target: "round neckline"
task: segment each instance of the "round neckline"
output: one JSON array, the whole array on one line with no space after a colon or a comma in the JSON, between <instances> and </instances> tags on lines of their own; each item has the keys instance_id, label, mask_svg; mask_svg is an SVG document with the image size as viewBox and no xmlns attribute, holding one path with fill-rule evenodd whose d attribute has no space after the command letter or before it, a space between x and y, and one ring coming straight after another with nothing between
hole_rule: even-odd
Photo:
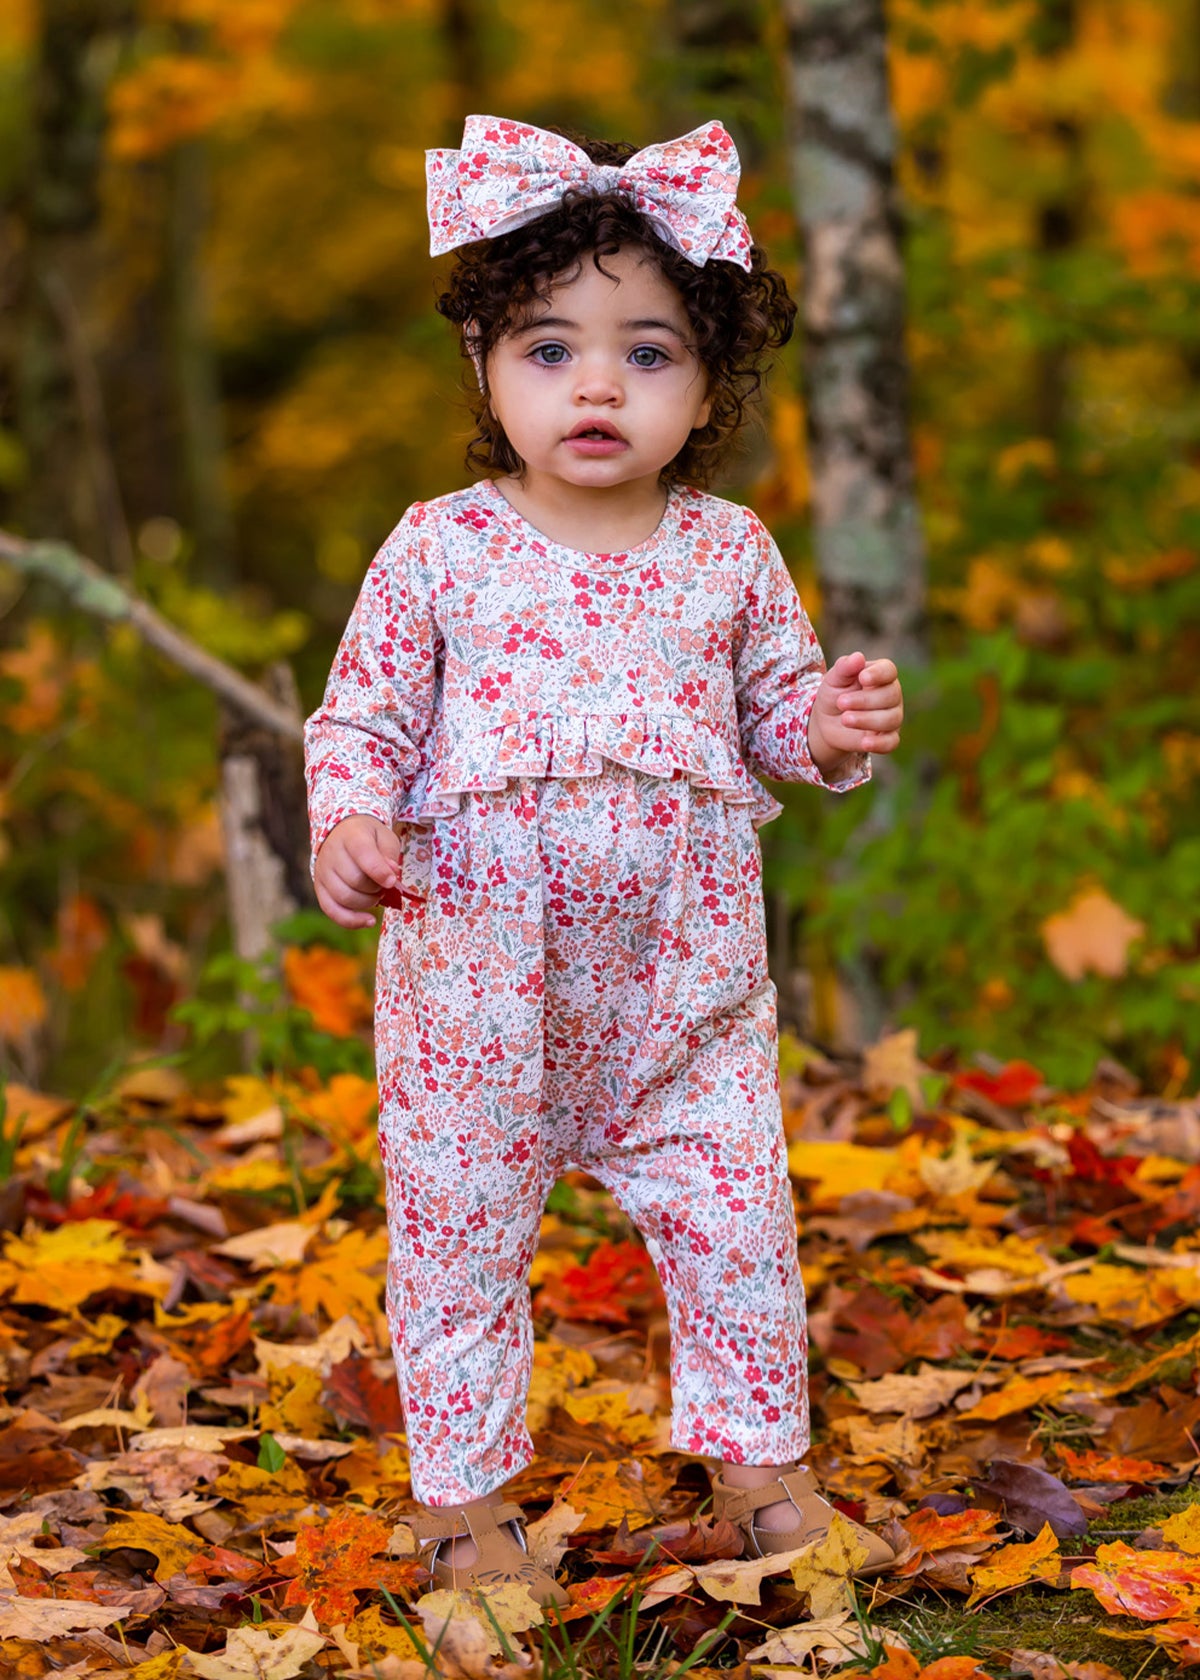
<instances>
[{"instance_id":1,"label":"round neckline","mask_svg":"<svg viewBox=\"0 0 1200 1680\"><path fill-rule=\"evenodd\" d=\"M488 498L502 522L542 549L548 557L565 566L587 571L623 571L645 563L648 556L659 547L674 525L683 492L681 486L672 486L668 491L666 506L657 527L641 542L623 551L608 553L579 550L558 542L541 531L512 505L491 479L481 479L477 486Z\"/></svg>"}]
</instances>

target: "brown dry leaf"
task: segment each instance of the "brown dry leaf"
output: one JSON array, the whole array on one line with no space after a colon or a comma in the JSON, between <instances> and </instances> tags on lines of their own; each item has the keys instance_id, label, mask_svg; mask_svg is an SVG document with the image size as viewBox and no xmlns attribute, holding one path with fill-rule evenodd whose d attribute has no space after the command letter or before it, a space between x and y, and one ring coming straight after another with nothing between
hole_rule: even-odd
<instances>
[{"instance_id":1,"label":"brown dry leaf","mask_svg":"<svg viewBox=\"0 0 1200 1680\"><path fill-rule=\"evenodd\" d=\"M354 1352L369 1354L374 1348L373 1338L356 1319L346 1313L313 1341L299 1344L275 1343L258 1337L254 1337L254 1349L260 1372L267 1374L272 1367L301 1364L318 1371L323 1378L328 1379L334 1367L344 1361Z\"/></svg>"},{"instance_id":2,"label":"brown dry leaf","mask_svg":"<svg viewBox=\"0 0 1200 1680\"><path fill-rule=\"evenodd\" d=\"M310 1660L330 1642L323 1633L305 1627L280 1624L277 1634L264 1627L240 1627L229 1631L224 1649L218 1653L204 1654L192 1651L187 1659L191 1669L205 1680L294 1680Z\"/></svg>"},{"instance_id":3,"label":"brown dry leaf","mask_svg":"<svg viewBox=\"0 0 1200 1680\"><path fill-rule=\"evenodd\" d=\"M104 1606L87 1602L24 1596L10 1593L0 1593L0 1637L28 1639L42 1643L64 1636L76 1630L102 1629L130 1614L126 1605Z\"/></svg>"},{"instance_id":4,"label":"brown dry leaf","mask_svg":"<svg viewBox=\"0 0 1200 1680\"><path fill-rule=\"evenodd\" d=\"M311 1224L299 1221L286 1221L247 1231L212 1247L211 1252L247 1262L253 1271L298 1265L303 1261L309 1244L317 1234Z\"/></svg>"},{"instance_id":5,"label":"brown dry leaf","mask_svg":"<svg viewBox=\"0 0 1200 1680\"><path fill-rule=\"evenodd\" d=\"M695 1565L695 1581L709 1596L722 1602L757 1605L761 1603L760 1590L764 1577L785 1572L811 1548L802 1547L762 1558L722 1561Z\"/></svg>"},{"instance_id":6,"label":"brown dry leaf","mask_svg":"<svg viewBox=\"0 0 1200 1680\"><path fill-rule=\"evenodd\" d=\"M553 1573L561 1562L567 1550L566 1537L575 1532L583 1523L583 1514L564 1501L555 1501L543 1516L527 1524L526 1533L529 1552L536 1565Z\"/></svg>"},{"instance_id":7,"label":"brown dry leaf","mask_svg":"<svg viewBox=\"0 0 1200 1680\"><path fill-rule=\"evenodd\" d=\"M832 1661L834 1656L864 1656L868 1652L858 1625L850 1611L844 1610L827 1617L803 1622L794 1626L776 1630L761 1644L746 1652L746 1662L760 1661L771 1664L802 1664L813 1655Z\"/></svg>"},{"instance_id":8,"label":"brown dry leaf","mask_svg":"<svg viewBox=\"0 0 1200 1680\"><path fill-rule=\"evenodd\" d=\"M863 1052L863 1084L869 1095L876 1100L887 1101L897 1089L904 1091L908 1097L914 1114L924 1113L925 1104L920 1079L930 1071L918 1056L917 1029L907 1028L886 1036Z\"/></svg>"},{"instance_id":9,"label":"brown dry leaf","mask_svg":"<svg viewBox=\"0 0 1200 1680\"><path fill-rule=\"evenodd\" d=\"M930 1417L951 1403L956 1395L977 1381L975 1373L942 1370L923 1362L915 1375L890 1373L873 1382L851 1382L847 1385L864 1408L871 1413L897 1413L910 1418Z\"/></svg>"},{"instance_id":10,"label":"brown dry leaf","mask_svg":"<svg viewBox=\"0 0 1200 1680\"><path fill-rule=\"evenodd\" d=\"M10 1518L0 1516L0 1589L14 1589L14 1583L8 1566L19 1558L33 1561L47 1574L56 1575L89 1561L88 1555L78 1548L66 1545L53 1549L45 1549L35 1543L43 1536L46 1519L41 1511L24 1511Z\"/></svg>"},{"instance_id":11,"label":"brown dry leaf","mask_svg":"<svg viewBox=\"0 0 1200 1680\"><path fill-rule=\"evenodd\" d=\"M1078 981L1090 972L1109 978L1120 978L1126 971L1130 946L1145 934L1145 925L1127 914L1101 887L1089 887L1077 893L1067 909L1049 917L1042 924L1042 935L1051 963L1069 980Z\"/></svg>"}]
</instances>

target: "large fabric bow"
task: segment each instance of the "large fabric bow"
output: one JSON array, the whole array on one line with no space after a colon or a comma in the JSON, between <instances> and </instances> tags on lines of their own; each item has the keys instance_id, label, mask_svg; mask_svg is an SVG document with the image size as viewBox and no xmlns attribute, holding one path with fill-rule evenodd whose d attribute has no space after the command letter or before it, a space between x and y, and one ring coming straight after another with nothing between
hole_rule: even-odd
<instances>
[{"instance_id":1,"label":"large fabric bow","mask_svg":"<svg viewBox=\"0 0 1200 1680\"><path fill-rule=\"evenodd\" d=\"M699 267L713 259L728 260L750 270L751 234L735 199L741 164L731 136L715 121L673 140L644 148L620 165L597 165L574 143L534 126L480 114L467 117L461 149L432 149L425 154L432 256L521 227L553 210L567 190L620 191L629 197L667 242Z\"/></svg>"}]
</instances>

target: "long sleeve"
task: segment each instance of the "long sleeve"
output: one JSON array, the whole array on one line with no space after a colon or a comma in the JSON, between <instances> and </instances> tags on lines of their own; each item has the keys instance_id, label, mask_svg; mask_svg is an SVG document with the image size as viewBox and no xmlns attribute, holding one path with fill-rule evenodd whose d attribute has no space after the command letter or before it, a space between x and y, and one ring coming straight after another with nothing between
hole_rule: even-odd
<instances>
[{"instance_id":1,"label":"long sleeve","mask_svg":"<svg viewBox=\"0 0 1200 1680\"><path fill-rule=\"evenodd\" d=\"M392 826L402 799L422 763L421 746L431 726L435 707L438 636L432 610L431 528L425 524L423 504L414 504L384 543L371 564L334 660L322 705L305 723L305 754L313 859L333 828L348 816L366 814Z\"/></svg>"},{"instance_id":2,"label":"long sleeve","mask_svg":"<svg viewBox=\"0 0 1200 1680\"><path fill-rule=\"evenodd\" d=\"M804 782L835 791L845 791L870 779L870 756L864 753L848 759L849 774L835 783L826 780L812 759L808 742L809 717L827 665L822 650L777 545L757 517L748 516L746 564L734 651L734 673L741 751L748 764L758 773L785 782Z\"/></svg>"}]
</instances>

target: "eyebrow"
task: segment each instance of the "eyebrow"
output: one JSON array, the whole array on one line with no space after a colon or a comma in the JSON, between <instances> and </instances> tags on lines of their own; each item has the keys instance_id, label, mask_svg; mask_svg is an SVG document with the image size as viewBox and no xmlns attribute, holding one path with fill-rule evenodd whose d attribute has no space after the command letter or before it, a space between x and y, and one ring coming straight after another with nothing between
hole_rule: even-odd
<instances>
[{"instance_id":1,"label":"eyebrow","mask_svg":"<svg viewBox=\"0 0 1200 1680\"><path fill-rule=\"evenodd\" d=\"M647 331L652 330L665 331L681 341L685 342L685 336L678 326L669 321L656 318L644 318L618 322L619 330ZM573 320L553 315L547 315L515 328L515 335L523 335L552 328L578 330L580 324Z\"/></svg>"}]
</instances>

